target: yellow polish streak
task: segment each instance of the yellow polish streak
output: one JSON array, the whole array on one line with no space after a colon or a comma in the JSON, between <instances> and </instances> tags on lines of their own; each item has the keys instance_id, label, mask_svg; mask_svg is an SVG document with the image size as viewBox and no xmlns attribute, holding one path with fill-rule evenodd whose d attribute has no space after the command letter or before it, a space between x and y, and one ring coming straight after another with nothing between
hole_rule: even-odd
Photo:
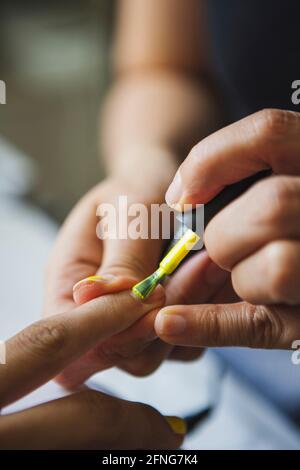
<instances>
[{"instance_id":1,"label":"yellow polish streak","mask_svg":"<svg viewBox=\"0 0 300 470\"><path fill-rule=\"evenodd\" d=\"M95 276L90 276L79 281L73 286L73 290L77 289L77 287L84 283L89 282L87 283L91 282L92 283L96 281L104 281L108 279L104 276L98 275L93 275Z\"/></svg>"},{"instance_id":2,"label":"yellow polish streak","mask_svg":"<svg viewBox=\"0 0 300 470\"><path fill-rule=\"evenodd\" d=\"M153 274L137 284L132 288L132 292L142 300L146 299L160 282L164 279L164 277L173 273L174 271L200 239L200 238L196 233L189 229L187 230L180 240L175 244L159 264L159 267Z\"/></svg>"},{"instance_id":3,"label":"yellow polish streak","mask_svg":"<svg viewBox=\"0 0 300 470\"><path fill-rule=\"evenodd\" d=\"M165 416L165 418L172 430L175 434L184 435L186 434L187 430L186 422L182 419L178 417L172 416Z\"/></svg>"},{"instance_id":4,"label":"yellow polish streak","mask_svg":"<svg viewBox=\"0 0 300 470\"><path fill-rule=\"evenodd\" d=\"M90 276L85 279L85 280L90 281L98 281L105 280L105 277L96 275L94 276Z\"/></svg>"}]
</instances>

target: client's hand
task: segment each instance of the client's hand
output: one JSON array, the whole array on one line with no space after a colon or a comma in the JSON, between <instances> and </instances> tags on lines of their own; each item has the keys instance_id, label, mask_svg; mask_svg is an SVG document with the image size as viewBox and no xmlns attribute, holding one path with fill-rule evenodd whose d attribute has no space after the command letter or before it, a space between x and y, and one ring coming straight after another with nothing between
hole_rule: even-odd
<instances>
[{"instance_id":1,"label":"client's hand","mask_svg":"<svg viewBox=\"0 0 300 470\"><path fill-rule=\"evenodd\" d=\"M136 282L152 272L157 266L162 248L161 240L142 239L98 240L96 233L97 218L96 211L100 203L110 203L118 208L118 197L123 194L128 194L128 203L138 201L148 207L153 203L161 201L157 195L140 188L134 190L109 179L95 188L80 201L68 218L60 232L49 266L48 273L46 299L46 315L74 309L75 303L80 304L104 294L116 292L129 288ZM174 348L158 340L154 328L155 312L151 311L129 329L104 342L99 338L98 344L61 373L58 381L68 387L72 387L81 383L94 373L115 365L135 375L143 376L155 370L165 358L170 357L178 359L194 359L200 352L190 349ZM189 274L188 278L179 275L178 283L172 284L167 292L167 304L196 300L191 291L196 291L198 302L208 301L213 292L225 282L224 273L209 261L206 255L201 255L197 263L193 262L193 270L198 273L194 276ZM76 284L82 279L95 275L99 277ZM202 291L197 287L202 278ZM188 280L190 286L183 287ZM76 283L73 297L73 287Z\"/></svg>"},{"instance_id":2,"label":"client's hand","mask_svg":"<svg viewBox=\"0 0 300 470\"><path fill-rule=\"evenodd\" d=\"M55 400L23 411L0 417L0 448L5 449L161 449L178 448L182 442L184 431L184 422L176 417L164 417L151 407L118 399L87 389L67 397ZM43 384L55 376L65 367L94 346L99 340L103 340L129 327L144 314L162 305L163 293L161 288L143 306L127 292L104 296L66 313L60 314L33 324L6 342L6 365L0 365L0 406L4 407Z\"/></svg>"}]
</instances>

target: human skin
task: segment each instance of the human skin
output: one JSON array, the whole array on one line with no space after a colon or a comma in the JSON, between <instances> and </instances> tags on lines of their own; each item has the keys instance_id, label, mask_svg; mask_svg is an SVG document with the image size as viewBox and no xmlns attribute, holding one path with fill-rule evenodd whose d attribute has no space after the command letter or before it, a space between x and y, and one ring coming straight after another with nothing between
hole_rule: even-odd
<instances>
[{"instance_id":1,"label":"human skin","mask_svg":"<svg viewBox=\"0 0 300 470\"><path fill-rule=\"evenodd\" d=\"M151 407L140 403L127 402L89 389L82 389L80 392L27 409L0 417L0 449L9 449L160 449L179 448L184 436L184 422L176 417L164 417ZM6 342L6 363L0 366L0 408L4 407L32 391L57 375L59 371L95 345L99 341L116 334L121 330L127 328L148 311L163 304L164 300L164 293L161 287L143 305L127 291L114 294L111 302L111 295L106 295L67 312L44 319L31 325Z\"/></svg>"},{"instance_id":2,"label":"human skin","mask_svg":"<svg viewBox=\"0 0 300 470\"><path fill-rule=\"evenodd\" d=\"M106 101L101 117L100 129L102 152L108 175L107 180L92 189L76 206L61 229L48 266L45 303L45 315L58 313L106 292L106 288L124 289L151 273L157 266L162 248L162 240L110 240L100 241L96 236L96 207L104 201L117 205L119 195L127 195L129 202L143 203L148 209L151 203L163 203L165 190L175 174L178 164L194 143L207 134L217 126L220 113L213 89L209 83L210 72L206 50L202 4L197 0L150 0L120 0L119 5L113 56L114 81ZM70 388L80 383L92 373L115 364L132 374L143 376L155 370L164 359L169 357L194 358L197 352L190 350L175 349L158 340L154 330L154 318L153 314L139 323L132 332L133 336L126 332L127 347L122 343L118 349L115 338L113 351L107 344L103 358L103 346L91 352L59 376L59 381ZM105 274L121 276L123 281L109 285L99 278L86 289L86 281L77 288L73 299L73 286L86 277ZM199 294L201 301L208 301L212 294L210 289ZM215 291L225 283L224 274L220 275ZM205 271L210 263L201 263L199 267ZM136 334L141 340L135 350Z\"/></svg>"},{"instance_id":3,"label":"human skin","mask_svg":"<svg viewBox=\"0 0 300 470\"><path fill-rule=\"evenodd\" d=\"M206 249L211 259L221 268L230 273L234 290L241 300L239 303L165 307L157 315L155 325L157 334L165 341L173 345L212 346L248 346L258 348L291 348L293 341L299 339L300 333L299 307L300 303L300 222L300 113L275 109L266 109L249 116L211 135L196 145L182 164L165 197L169 204L179 209L186 203L205 203L215 196L223 187L269 167L275 175L257 183L236 200L228 205L209 222L204 235Z\"/></svg>"}]
</instances>

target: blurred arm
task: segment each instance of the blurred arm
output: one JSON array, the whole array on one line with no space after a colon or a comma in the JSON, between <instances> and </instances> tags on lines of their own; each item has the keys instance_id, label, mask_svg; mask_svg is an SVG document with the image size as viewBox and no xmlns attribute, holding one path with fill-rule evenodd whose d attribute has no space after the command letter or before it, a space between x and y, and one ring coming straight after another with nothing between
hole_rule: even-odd
<instances>
[{"instance_id":1,"label":"blurred arm","mask_svg":"<svg viewBox=\"0 0 300 470\"><path fill-rule=\"evenodd\" d=\"M145 184L145 179L163 195L166 187L176 170L178 163L195 143L215 127L218 114L217 104L213 93L208 84L208 63L206 55L205 34L203 25L205 21L200 0L119 0L114 49L113 53L115 80L107 98L102 125L102 144L109 174L129 180L136 179L137 173L139 181Z\"/></svg>"}]
</instances>

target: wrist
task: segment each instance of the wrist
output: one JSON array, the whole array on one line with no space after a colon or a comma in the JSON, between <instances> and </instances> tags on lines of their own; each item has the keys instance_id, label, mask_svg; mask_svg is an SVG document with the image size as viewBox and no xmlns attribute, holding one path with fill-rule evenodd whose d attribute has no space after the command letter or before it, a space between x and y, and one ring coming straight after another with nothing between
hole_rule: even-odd
<instances>
[{"instance_id":1,"label":"wrist","mask_svg":"<svg viewBox=\"0 0 300 470\"><path fill-rule=\"evenodd\" d=\"M146 145L136 145L121 150L117 155L110 157L107 163L109 178L115 180L121 181L125 185L131 188L134 192L138 192L141 197L149 197L150 194L161 202L164 201L166 189L172 180L176 172L179 163L178 158L175 152L163 146Z\"/></svg>"}]
</instances>

